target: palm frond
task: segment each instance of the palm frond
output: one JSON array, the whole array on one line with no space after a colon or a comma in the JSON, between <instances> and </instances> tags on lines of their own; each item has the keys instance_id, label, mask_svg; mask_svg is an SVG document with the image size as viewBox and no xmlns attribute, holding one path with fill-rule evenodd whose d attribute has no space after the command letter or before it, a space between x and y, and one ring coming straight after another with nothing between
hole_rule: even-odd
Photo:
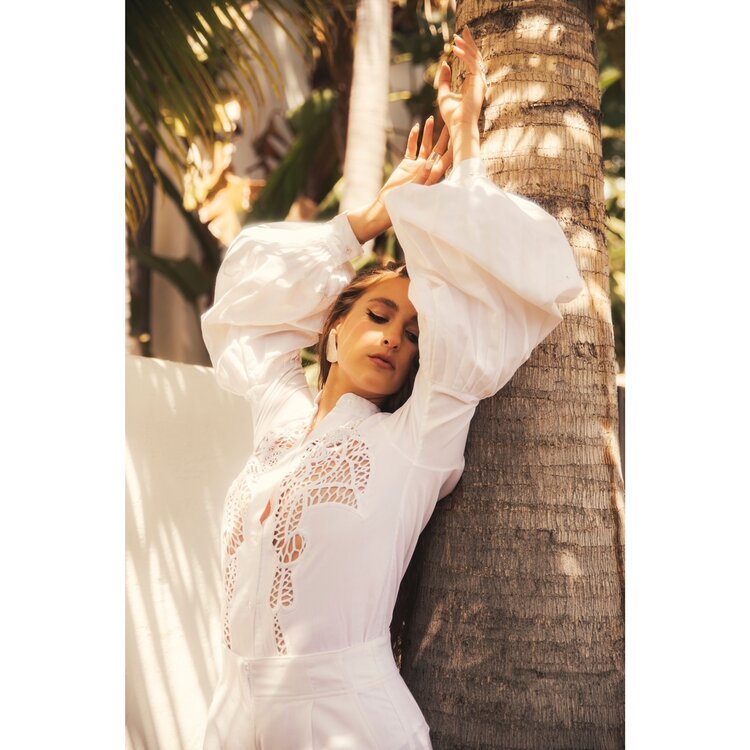
<instances>
[{"instance_id":1,"label":"palm frond","mask_svg":"<svg viewBox=\"0 0 750 750\"><path fill-rule=\"evenodd\" d=\"M348 0L325 3L314 0L262 0L246 4L238 0L126 0L126 214L129 232L134 236L147 214L149 203L144 170L150 170L156 180L160 180L141 133L148 133L178 175L184 168L190 143L199 143L208 152L216 138L228 137L235 125L224 107L233 99L252 117L263 102L266 84L279 94L283 88L282 71L262 37L253 26L252 12L261 7L283 28L294 45L304 53L319 42L315 33L325 39L337 13L346 12Z\"/></svg>"},{"instance_id":2,"label":"palm frond","mask_svg":"<svg viewBox=\"0 0 750 750\"><path fill-rule=\"evenodd\" d=\"M326 130L330 127L331 119L336 100L336 93L329 89L320 91L316 90L301 106L290 115L289 124L297 137L267 181L258 200L253 203L250 218L253 222L283 219L296 199L319 150Z\"/></svg>"}]
</instances>

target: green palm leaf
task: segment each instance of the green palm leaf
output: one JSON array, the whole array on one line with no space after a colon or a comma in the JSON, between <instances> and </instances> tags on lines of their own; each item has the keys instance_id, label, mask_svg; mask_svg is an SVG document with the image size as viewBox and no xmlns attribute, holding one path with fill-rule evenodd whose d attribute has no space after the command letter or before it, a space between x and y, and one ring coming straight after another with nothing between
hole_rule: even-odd
<instances>
[{"instance_id":1,"label":"green palm leaf","mask_svg":"<svg viewBox=\"0 0 750 750\"><path fill-rule=\"evenodd\" d=\"M252 12L257 6L266 11L283 29L295 46L304 51L327 41L336 15L350 13L351 0L337 0L332 3L303 0L292 2L264 0L254 3L242 3L237 0L126 0L126 216L130 235L134 237L149 211L149 186L153 180L161 182L149 144L155 144L167 159L178 178L185 169L188 145L194 141L210 152L210 143L232 132L233 126L223 107L231 98L236 100L252 115L263 100L264 85L267 81L277 93L283 88L281 72L267 45L253 26Z\"/></svg>"}]
</instances>

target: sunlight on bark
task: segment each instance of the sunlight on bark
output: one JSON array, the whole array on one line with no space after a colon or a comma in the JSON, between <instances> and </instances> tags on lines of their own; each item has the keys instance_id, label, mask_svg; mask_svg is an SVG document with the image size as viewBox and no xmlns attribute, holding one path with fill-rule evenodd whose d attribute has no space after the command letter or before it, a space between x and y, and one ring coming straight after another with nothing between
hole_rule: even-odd
<instances>
[{"instance_id":1,"label":"sunlight on bark","mask_svg":"<svg viewBox=\"0 0 750 750\"><path fill-rule=\"evenodd\" d=\"M576 302L585 303L586 308L601 320L608 320L611 314L610 309L611 305L609 295L608 278L600 281L598 276L588 276L584 274L584 280L585 288ZM581 271L587 272L595 271L599 263L599 250L594 233L583 228L579 228L569 234L570 245L575 249Z\"/></svg>"},{"instance_id":2,"label":"sunlight on bark","mask_svg":"<svg viewBox=\"0 0 750 750\"><path fill-rule=\"evenodd\" d=\"M536 140L537 136L533 127L508 127L495 131L492 140L497 139L501 153L517 155L527 152L528 146L533 144Z\"/></svg>"},{"instance_id":3,"label":"sunlight on bark","mask_svg":"<svg viewBox=\"0 0 750 750\"><path fill-rule=\"evenodd\" d=\"M426 631L417 646L416 654L414 661L418 661L425 653L429 656L431 651L433 642L438 634L445 620L450 620L450 613L443 616L443 611L447 604L443 601L438 601L435 606Z\"/></svg>"},{"instance_id":4,"label":"sunlight on bark","mask_svg":"<svg viewBox=\"0 0 750 750\"><path fill-rule=\"evenodd\" d=\"M571 552L565 551L559 552L558 559L559 569L563 574L571 576L580 576L582 573L580 566L575 556Z\"/></svg>"},{"instance_id":5,"label":"sunlight on bark","mask_svg":"<svg viewBox=\"0 0 750 750\"><path fill-rule=\"evenodd\" d=\"M595 315L602 319L606 320L605 315L611 315L611 305L608 287L606 291L599 284L587 282L588 291Z\"/></svg>"},{"instance_id":6,"label":"sunlight on bark","mask_svg":"<svg viewBox=\"0 0 750 750\"><path fill-rule=\"evenodd\" d=\"M562 138L557 134L548 130L543 134L537 150L540 155L545 156L556 157L561 154Z\"/></svg>"},{"instance_id":7,"label":"sunlight on bark","mask_svg":"<svg viewBox=\"0 0 750 750\"><path fill-rule=\"evenodd\" d=\"M563 117L564 123L569 129L570 137L582 145L592 150L595 148L594 139L590 126L586 119L578 112L566 111Z\"/></svg>"},{"instance_id":8,"label":"sunlight on bark","mask_svg":"<svg viewBox=\"0 0 750 750\"><path fill-rule=\"evenodd\" d=\"M535 15L526 17L523 22L518 25L519 34L522 38L540 40L550 28L550 20L547 16L541 15Z\"/></svg>"},{"instance_id":9,"label":"sunlight on bark","mask_svg":"<svg viewBox=\"0 0 750 750\"><path fill-rule=\"evenodd\" d=\"M525 87L525 95L524 99L531 102L543 100L547 91L547 87L543 84L538 82L530 83Z\"/></svg>"},{"instance_id":10,"label":"sunlight on bark","mask_svg":"<svg viewBox=\"0 0 750 750\"><path fill-rule=\"evenodd\" d=\"M561 41L561 38L564 31L564 27L560 24L554 24L550 29L548 37L550 41L557 42Z\"/></svg>"},{"instance_id":11,"label":"sunlight on bark","mask_svg":"<svg viewBox=\"0 0 750 750\"><path fill-rule=\"evenodd\" d=\"M568 239L571 245L575 248L583 251L583 259L587 260L594 260L599 248L596 237L592 231L579 227L573 231L568 235ZM591 266L586 263L581 263L581 270L591 270ZM572 213L569 209L566 213ZM565 218L564 213L561 218Z\"/></svg>"},{"instance_id":12,"label":"sunlight on bark","mask_svg":"<svg viewBox=\"0 0 750 750\"><path fill-rule=\"evenodd\" d=\"M616 466L618 471L622 476L622 465L619 441L619 436L615 431L609 433L606 446L607 459L611 465ZM624 523L624 492L618 491L615 496L615 505L617 512L622 515L622 523Z\"/></svg>"}]
</instances>

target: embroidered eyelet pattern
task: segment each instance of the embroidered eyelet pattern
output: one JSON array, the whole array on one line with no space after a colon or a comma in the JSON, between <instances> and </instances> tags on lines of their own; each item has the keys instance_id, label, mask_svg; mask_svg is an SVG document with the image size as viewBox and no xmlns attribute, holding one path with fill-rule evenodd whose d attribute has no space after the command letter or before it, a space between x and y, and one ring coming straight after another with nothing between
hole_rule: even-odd
<instances>
[{"instance_id":1,"label":"embroidered eyelet pattern","mask_svg":"<svg viewBox=\"0 0 750 750\"><path fill-rule=\"evenodd\" d=\"M259 475L273 467L286 452L297 444L307 425L303 422L292 426L288 432L271 431L263 438L243 469L230 487L225 501L222 526L222 545L224 598L222 618L223 622L223 639L226 646L231 649L231 637L229 623L229 610L235 591L237 572L237 551L245 539L243 516L245 508L252 498L252 489Z\"/></svg>"},{"instance_id":2,"label":"embroidered eyelet pattern","mask_svg":"<svg viewBox=\"0 0 750 750\"><path fill-rule=\"evenodd\" d=\"M370 459L368 447L357 435L355 429L361 419L349 423L312 441L305 450L296 470L283 480L279 490L279 498L273 521L274 526L272 542L277 556L277 565L270 594L269 603L274 613L273 618L274 635L278 654L287 655L287 647L278 616L280 609L291 607L294 601L292 571L306 548L305 536L298 531L306 510L311 506L326 503L338 503L357 508L359 497L365 492L370 476Z\"/></svg>"}]
</instances>

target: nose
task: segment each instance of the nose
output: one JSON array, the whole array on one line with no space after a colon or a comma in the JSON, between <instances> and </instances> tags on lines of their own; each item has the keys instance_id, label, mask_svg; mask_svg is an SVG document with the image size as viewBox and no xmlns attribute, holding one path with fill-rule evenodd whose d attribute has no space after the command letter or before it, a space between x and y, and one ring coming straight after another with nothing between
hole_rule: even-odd
<instances>
[{"instance_id":1,"label":"nose","mask_svg":"<svg viewBox=\"0 0 750 750\"><path fill-rule=\"evenodd\" d=\"M384 335L383 339L384 345L391 348L396 349L400 346L401 338L401 334L399 330L395 326L391 328L384 331Z\"/></svg>"}]
</instances>

